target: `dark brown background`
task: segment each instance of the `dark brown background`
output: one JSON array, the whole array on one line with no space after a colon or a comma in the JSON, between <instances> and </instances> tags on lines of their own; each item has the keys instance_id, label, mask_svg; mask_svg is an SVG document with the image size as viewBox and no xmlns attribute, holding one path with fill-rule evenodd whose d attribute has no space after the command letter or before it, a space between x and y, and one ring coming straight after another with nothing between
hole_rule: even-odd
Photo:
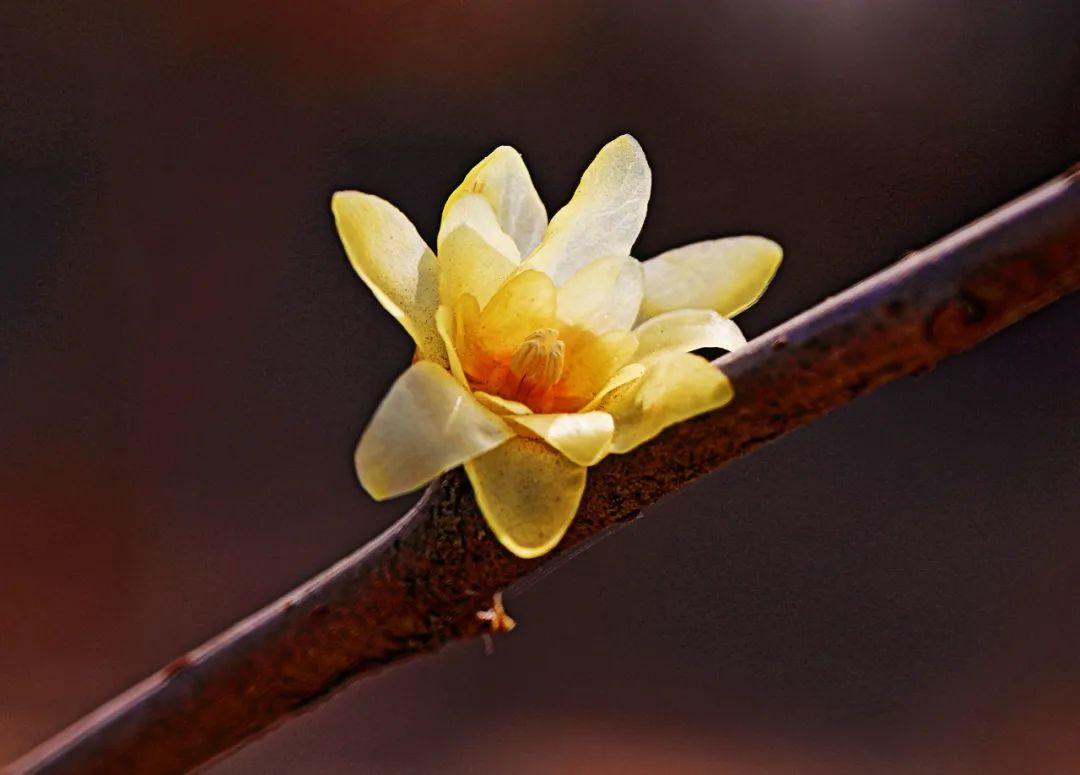
<instances>
[{"instance_id":1,"label":"dark brown background","mask_svg":"<svg viewBox=\"0 0 1080 775\"><path fill-rule=\"evenodd\" d=\"M1080 4L1061 2L790 0L723 2L582 1L143 3L4 3L0 56L0 761L9 758L365 541L406 508L408 500L375 506L356 485L351 448L383 392L410 357L408 340L350 271L328 219L329 194L353 186L389 197L432 238L442 200L471 164L500 142L520 147L551 210L564 201L595 148L625 130L641 139L655 171L654 201L638 255L724 233L767 233L787 246L787 263L766 299L741 320L754 335L1080 160ZM896 384L715 474L509 602L522 625L487 658L475 642L382 675L212 769L212 773L613 772L1065 772L1080 769L1080 400L1080 299L1070 299L925 377Z\"/></svg>"}]
</instances>

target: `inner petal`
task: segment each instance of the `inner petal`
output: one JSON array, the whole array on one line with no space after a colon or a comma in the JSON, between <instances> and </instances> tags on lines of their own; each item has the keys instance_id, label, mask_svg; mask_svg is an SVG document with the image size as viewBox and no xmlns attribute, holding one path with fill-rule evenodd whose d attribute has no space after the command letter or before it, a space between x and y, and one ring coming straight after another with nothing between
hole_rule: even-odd
<instances>
[{"instance_id":1,"label":"inner petal","mask_svg":"<svg viewBox=\"0 0 1080 775\"><path fill-rule=\"evenodd\" d=\"M513 275L502 284L482 310L474 336L478 339L478 344L492 354L504 353L508 356L523 340L538 330L551 327L555 315L557 291L551 279L542 273L535 271L522 271Z\"/></svg>"},{"instance_id":2,"label":"inner petal","mask_svg":"<svg viewBox=\"0 0 1080 775\"><path fill-rule=\"evenodd\" d=\"M511 277L481 311L475 299L465 293L455 306L454 337L466 380L471 389L523 405L535 413L577 412L587 406L617 370L627 364L639 345L636 336L628 331L611 331L601 334L580 326L568 325L554 317L554 287L549 278L541 273L526 270Z\"/></svg>"},{"instance_id":3,"label":"inner petal","mask_svg":"<svg viewBox=\"0 0 1080 775\"><path fill-rule=\"evenodd\" d=\"M637 337L629 331L612 331L598 335L582 328L563 328L562 333L568 354L562 380L553 388L552 403L545 411L580 411L604 387L615 372L628 363L638 347Z\"/></svg>"}]
</instances>

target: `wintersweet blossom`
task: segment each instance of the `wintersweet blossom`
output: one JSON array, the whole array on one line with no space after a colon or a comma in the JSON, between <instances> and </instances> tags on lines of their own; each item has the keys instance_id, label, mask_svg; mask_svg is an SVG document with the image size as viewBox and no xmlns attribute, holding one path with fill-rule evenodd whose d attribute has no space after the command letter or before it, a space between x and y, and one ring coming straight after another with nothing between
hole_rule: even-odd
<instances>
[{"instance_id":1,"label":"wintersweet blossom","mask_svg":"<svg viewBox=\"0 0 1080 775\"><path fill-rule=\"evenodd\" d=\"M651 185L651 172L639 143L626 134L605 145L585 171L572 199L549 220L519 152L503 145L474 167L446 201L434 253L399 209L374 195L352 191L335 193L331 204L341 239L354 269L417 343L416 360L392 386L357 445L355 461L361 484L379 500L412 491L459 464L464 466L481 510L498 541L519 557L542 556L558 543L575 515L585 486L587 469L611 453L626 453L675 423L726 404L734 394L727 378L692 350L740 347L746 340L731 318L757 301L781 262L781 247L766 238L747 236L696 242L641 263L629 254L644 222Z\"/></svg>"}]
</instances>

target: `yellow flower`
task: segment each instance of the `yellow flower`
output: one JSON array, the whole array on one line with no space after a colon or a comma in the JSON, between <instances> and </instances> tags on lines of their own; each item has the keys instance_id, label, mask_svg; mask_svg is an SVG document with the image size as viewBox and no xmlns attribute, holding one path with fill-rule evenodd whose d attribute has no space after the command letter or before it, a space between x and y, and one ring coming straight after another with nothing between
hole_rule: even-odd
<instances>
[{"instance_id":1,"label":"yellow flower","mask_svg":"<svg viewBox=\"0 0 1080 775\"><path fill-rule=\"evenodd\" d=\"M736 237L702 242L675 249L643 263L629 255L645 218L652 176L639 144L627 134L607 144L586 170L570 202L549 220L518 151L501 146L472 169L446 202L434 254L401 211L377 196L352 191L335 193L331 207L350 262L384 307L401 322L417 344L417 360L392 386L358 444L355 460L361 483L378 500L415 490L442 473L463 464L487 522L503 545L519 557L536 557L554 548L572 521L585 488L586 470L610 453L626 453L672 424L728 403L733 391L725 376L692 350L703 348L735 349L746 341L730 318L757 301L782 260L779 245L760 237Z\"/></svg>"}]
</instances>

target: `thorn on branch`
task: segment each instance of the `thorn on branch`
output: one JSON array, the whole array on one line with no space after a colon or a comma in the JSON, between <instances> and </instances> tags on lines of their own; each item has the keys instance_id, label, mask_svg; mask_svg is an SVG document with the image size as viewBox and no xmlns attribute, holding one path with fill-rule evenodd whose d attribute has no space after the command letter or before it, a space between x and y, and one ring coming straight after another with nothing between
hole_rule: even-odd
<instances>
[{"instance_id":1,"label":"thorn on branch","mask_svg":"<svg viewBox=\"0 0 1080 775\"><path fill-rule=\"evenodd\" d=\"M498 633L506 633L512 631L516 626L516 621L507 614L503 604L502 591L498 591L493 595L491 608L476 613L477 618L487 626L482 634L485 652L489 656L494 653L494 644L492 636Z\"/></svg>"},{"instance_id":2,"label":"thorn on branch","mask_svg":"<svg viewBox=\"0 0 1080 775\"><path fill-rule=\"evenodd\" d=\"M498 591L493 594L492 608L477 612L476 617L487 624L487 634L505 633L512 631L516 626L516 621L507 614L503 604L502 592Z\"/></svg>"}]
</instances>

